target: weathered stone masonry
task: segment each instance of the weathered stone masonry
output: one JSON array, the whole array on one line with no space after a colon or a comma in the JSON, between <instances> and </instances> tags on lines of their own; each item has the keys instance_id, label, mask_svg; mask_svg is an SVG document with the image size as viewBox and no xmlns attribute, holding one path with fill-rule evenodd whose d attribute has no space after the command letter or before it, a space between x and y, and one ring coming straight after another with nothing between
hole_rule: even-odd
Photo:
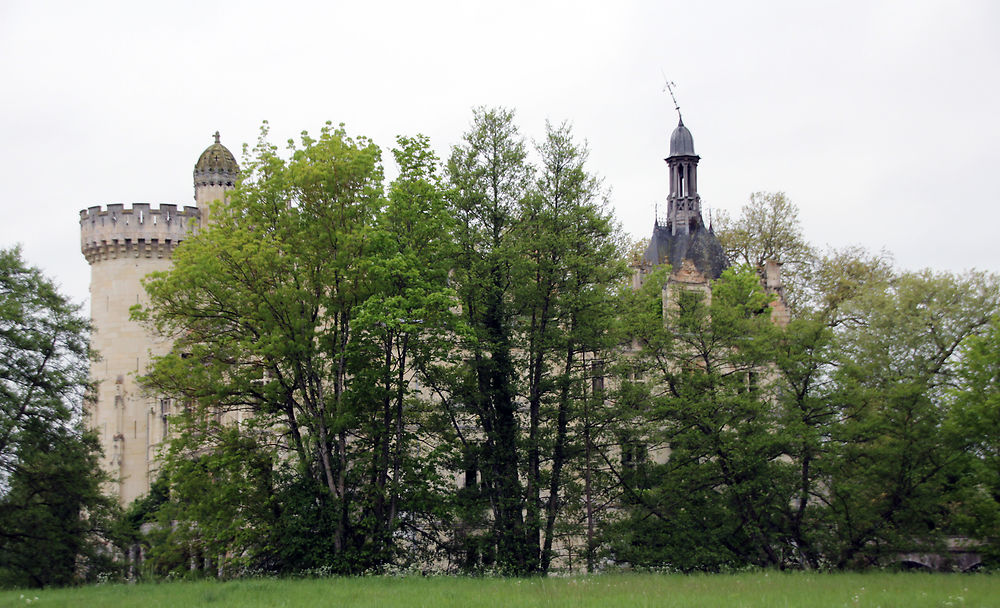
<instances>
[{"instance_id":1,"label":"weathered stone masonry","mask_svg":"<svg viewBox=\"0 0 1000 608\"><path fill-rule=\"evenodd\" d=\"M81 250L91 267L91 317L94 329L90 342L101 358L91 364L91 377L97 386L96 398L89 404L90 424L97 432L104 451L103 466L115 480L107 490L125 504L146 493L157 472L158 451L169 430L169 416L176 406L169 400L142 393L136 378L147 372L151 357L166 354L171 348L170 341L152 335L130 318L131 306L147 302L141 281L148 273L170 269L173 250L207 219L209 204L234 187L239 169L232 154L220 142L216 132L215 143L202 153L194 169L195 206L134 204L129 207L123 204L90 207L80 212Z\"/></svg>"}]
</instances>

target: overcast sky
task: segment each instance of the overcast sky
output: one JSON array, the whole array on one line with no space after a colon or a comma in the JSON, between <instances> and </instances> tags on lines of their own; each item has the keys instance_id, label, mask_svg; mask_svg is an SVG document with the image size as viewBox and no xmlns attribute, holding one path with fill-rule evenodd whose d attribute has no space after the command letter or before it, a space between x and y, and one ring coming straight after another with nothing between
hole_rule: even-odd
<instances>
[{"instance_id":1,"label":"overcast sky","mask_svg":"<svg viewBox=\"0 0 1000 608\"><path fill-rule=\"evenodd\" d=\"M443 157L468 127L474 105L513 107L526 138L541 138L546 120L571 122L577 137L589 143L591 170L603 177L620 222L635 238L649 235L656 203L666 197L668 138L678 119L664 88L664 74L673 82L700 161L699 185L704 207L737 213L753 191L784 191L798 205L806 239L818 245L858 245L892 252L901 268L1000 271L1000 198L996 185L1000 160L1000 1L678 2L273 2L57 2L0 0L0 247L21 243L28 261L43 268L78 302L88 297L89 268L79 250L79 211L91 205L136 202L193 204L192 167L216 130L239 159L242 143L255 141L262 119L270 122L275 143L331 120L382 145L388 174L394 173L389 150L397 134L426 133Z\"/></svg>"}]
</instances>

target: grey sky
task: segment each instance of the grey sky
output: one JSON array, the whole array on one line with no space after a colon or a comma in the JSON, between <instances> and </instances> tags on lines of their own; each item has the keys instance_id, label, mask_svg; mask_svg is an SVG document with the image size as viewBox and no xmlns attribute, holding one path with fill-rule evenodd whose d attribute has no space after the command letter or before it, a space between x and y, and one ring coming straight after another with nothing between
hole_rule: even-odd
<instances>
[{"instance_id":1,"label":"grey sky","mask_svg":"<svg viewBox=\"0 0 1000 608\"><path fill-rule=\"evenodd\" d=\"M443 157L468 127L473 105L513 106L526 137L540 137L546 120L568 120L591 148L590 168L604 178L621 223L636 238L650 233L654 204L666 196L666 141L677 120L660 71L674 81L685 118L701 158L699 185L705 207L736 213L752 191L783 190L798 204L806 237L817 245L858 245L891 251L902 268L1000 270L1000 201L994 181L999 162L1000 2L689 2L198 2L128 3L30 2L0 0L0 202L0 246L23 243L25 256L52 276L77 300L86 299L89 269L79 250L78 210L96 204L139 202L193 204L192 166L217 129L238 158L241 144L254 141L262 119L271 122L273 141L281 142L304 129L316 132L326 120L346 123L349 133L367 135L383 147L388 174L394 171L388 151L396 134L426 133Z\"/></svg>"}]
</instances>

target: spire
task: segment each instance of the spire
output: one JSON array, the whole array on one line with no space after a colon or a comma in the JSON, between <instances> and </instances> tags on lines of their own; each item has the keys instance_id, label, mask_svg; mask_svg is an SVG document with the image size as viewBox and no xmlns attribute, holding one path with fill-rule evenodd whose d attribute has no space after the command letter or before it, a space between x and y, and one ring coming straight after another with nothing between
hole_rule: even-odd
<instances>
[{"instance_id":1,"label":"spire","mask_svg":"<svg viewBox=\"0 0 1000 608\"><path fill-rule=\"evenodd\" d=\"M670 142L670 156L683 155L695 155L692 136L688 130L684 125L681 110L674 91L675 83L666 79L664 74L665 85L664 90L668 91L674 104L674 108L678 115L678 125L671 135Z\"/></svg>"},{"instance_id":2,"label":"spire","mask_svg":"<svg viewBox=\"0 0 1000 608\"><path fill-rule=\"evenodd\" d=\"M679 120L678 125L673 131L670 137L669 154L666 160L669 172L669 188L666 224L673 234L686 234L692 229L704 224L701 213L701 203L697 188L697 169L699 158L695 153L692 134L684 124L678 108Z\"/></svg>"},{"instance_id":3,"label":"spire","mask_svg":"<svg viewBox=\"0 0 1000 608\"><path fill-rule=\"evenodd\" d=\"M678 118L677 126L670 135L669 154L665 161L668 167L669 185L665 217L661 218L657 210L652 236L643 258L644 263L654 266L659 264L670 263L675 277L685 273L684 266L692 264L705 280L717 279L728 265L725 252L714 233L711 212L709 216L710 222L706 227L702 214L701 198L698 193L697 170L700 158L696 155L691 133L685 125L673 90L674 84L668 81L665 88L670 92Z\"/></svg>"},{"instance_id":4,"label":"spire","mask_svg":"<svg viewBox=\"0 0 1000 608\"><path fill-rule=\"evenodd\" d=\"M664 159L668 167L669 191L667 197L664 217L660 216L658 204L651 238L643 256L643 263L652 266L667 263L673 267L673 277L683 275L689 277L684 269L692 264L705 280L716 280L728 265L725 252L714 233L711 211L709 215L710 224L706 226L702 214L701 198L698 193L697 170L700 158L696 155L691 133L685 125L672 90L673 84L668 82L667 88L671 93L678 116L678 124L670 135L670 149L668 157Z\"/></svg>"}]
</instances>

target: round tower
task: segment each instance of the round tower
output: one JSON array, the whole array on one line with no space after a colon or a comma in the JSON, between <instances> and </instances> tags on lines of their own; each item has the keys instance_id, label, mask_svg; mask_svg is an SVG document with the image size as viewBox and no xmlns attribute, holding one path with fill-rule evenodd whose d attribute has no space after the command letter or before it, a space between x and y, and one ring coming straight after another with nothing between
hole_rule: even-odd
<instances>
[{"instance_id":1,"label":"round tower","mask_svg":"<svg viewBox=\"0 0 1000 608\"><path fill-rule=\"evenodd\" d=\"M150 482L155 475L157 446L166 436L171 402L144 395L137 383L137 376L146 373L151 357L169 352L170 342L150 336L141 325L130 320L130 308L147 300L140 280L151 272L169 269L172 251L200 222L198 207L164 204L156 207L138 202L130 207L120 204L91 207L80 212L81 249L91 268L90 298L93 329L90 342L101 358L91 364L91 378L96 384L96 396L91 405L90 424L97 432L104 451L104 466L115 481L108 490L125 505L148 491Z\"/></svg>"},{"instance_id":2,"label":"round tower","mask_svg":"<svg viewBox=\"0 0 1000 608\"><path fill-rule=\"evenodd\" d=\"M203 217L208 218L209 206L213 201L225 199L226 193L234 188L239 172L239 168L234 156L221 142L220 134L217 130L214 135L215 141L200 156L195 166L193 174L196 205L202 212Z\"/></svg>"},{"instance_id":3,"label":"round tower","mask_svg":"<svg viewBox=\"0 0 1000 608\"><path fill-rule=\"evenodd\" d=\"M130 320L130 307L148 302L141 280L151 272L169 270L175 247L201 225L208 202L222 197L234 184L237 167L231 153L221 144L217 133L215 143L203 152L195 168L195 195L197 206L162 204L157 207L146 204L94 206L80 212L81 250L91 267L90 299L93 330L90 342L101 358L91 364L91 377L96 385L96 395L90 406L90 424L97 432L104 451L104 466L114 480L108 490L124 505L147 492L158 471L157 457L160 445L169 432L169 416L177 407L169 400L143 392L137 382L138 377L147 373L151 357L166 354L172 348L169 340L150 335L143 326Z\"/></svg>"}]
</instances>

